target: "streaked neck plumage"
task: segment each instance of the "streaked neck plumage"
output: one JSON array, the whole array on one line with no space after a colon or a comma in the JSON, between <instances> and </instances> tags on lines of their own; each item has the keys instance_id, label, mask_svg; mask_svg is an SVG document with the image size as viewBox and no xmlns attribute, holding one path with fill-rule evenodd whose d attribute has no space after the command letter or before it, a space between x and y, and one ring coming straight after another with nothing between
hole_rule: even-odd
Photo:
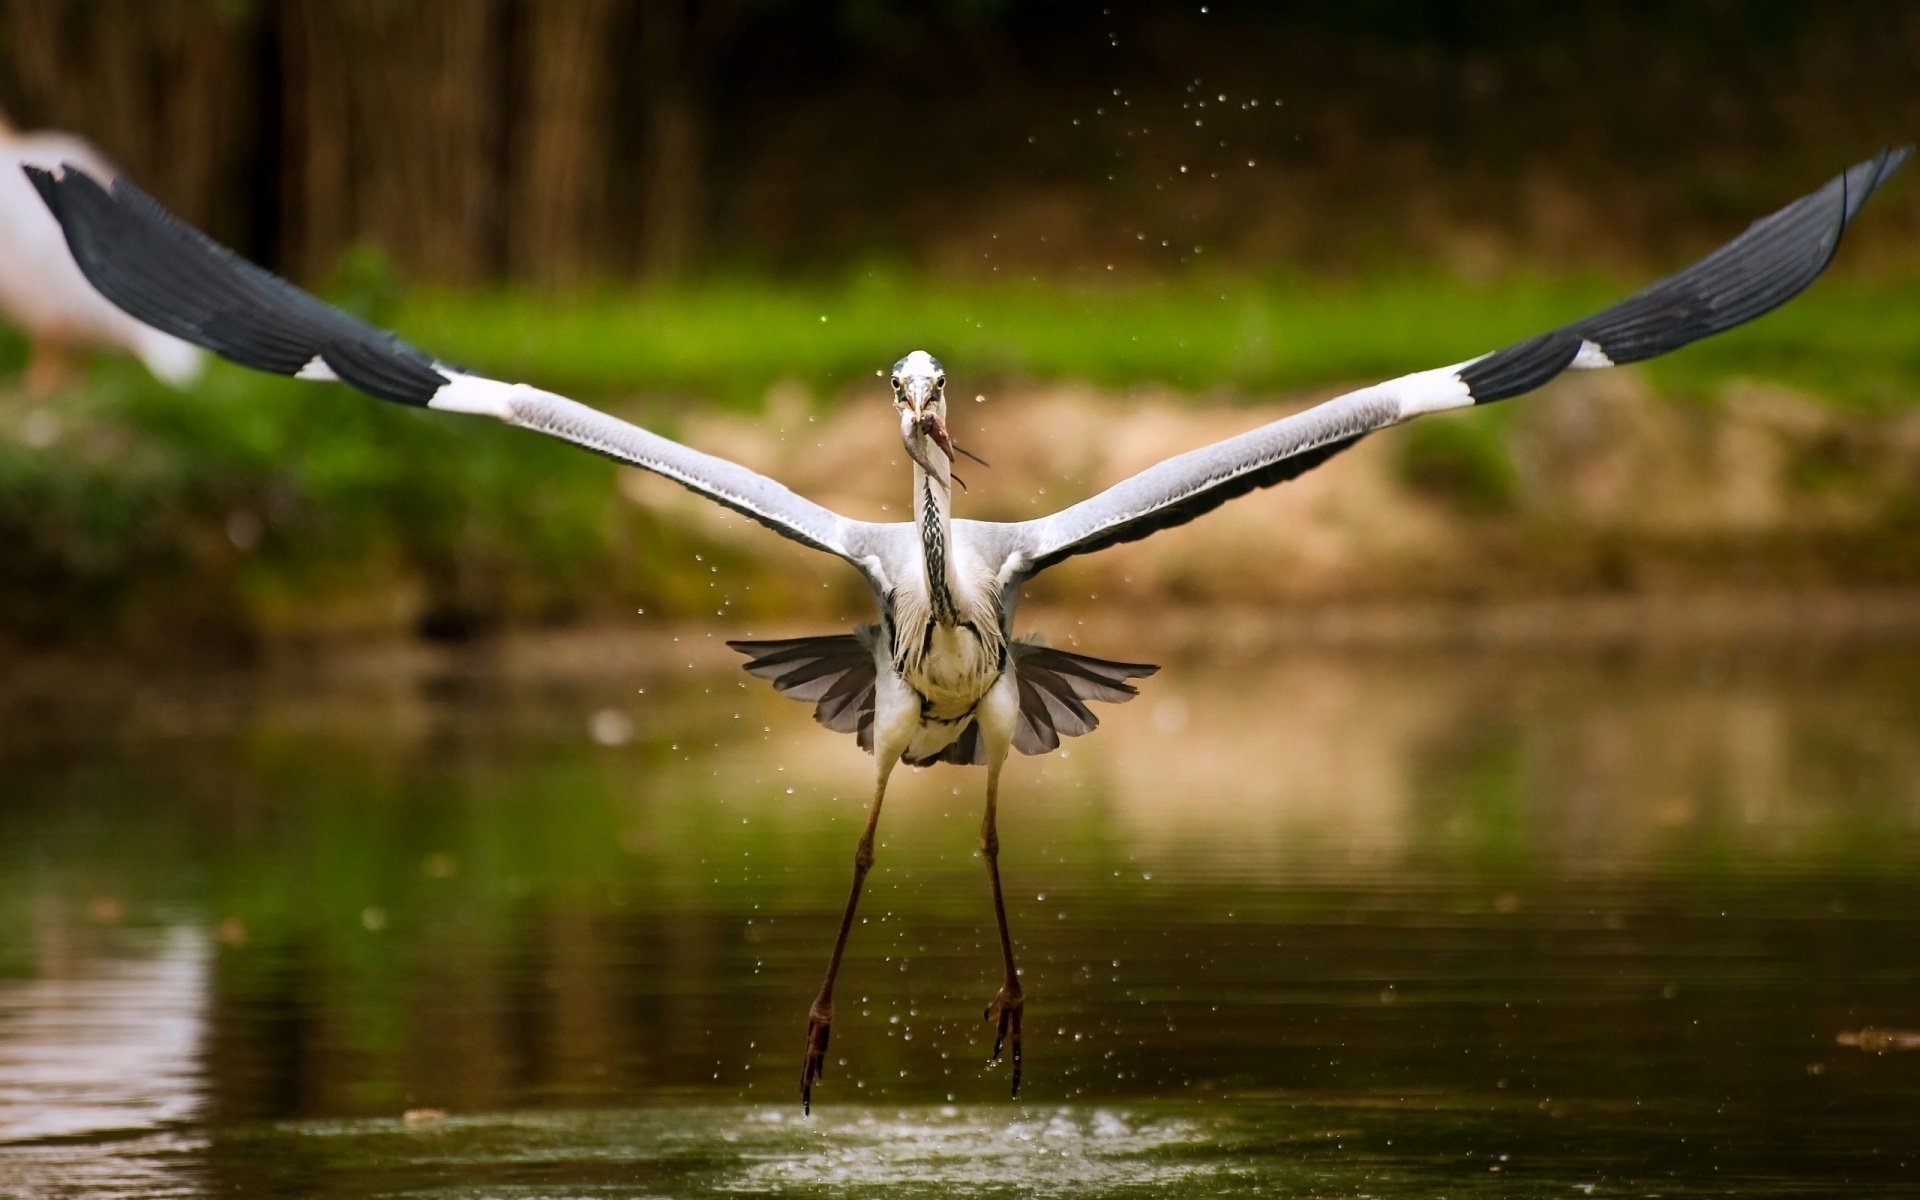
<instances>
[{"instance_id":1,"label":"streaked neck plumage","mask_svg":"<svg viewBox=\"0 0 1920 1200\"><path fill-rule=\"evenodd\" d=\"M944 628L953 628L958 620L955 592L957 581L953 549L951 511L951 463L942 450L930 447L929 460L942 477L936 478L917 464L914 468L914 512L923 552L923 561L933 619Z\"/></svg>"}]
</instances>

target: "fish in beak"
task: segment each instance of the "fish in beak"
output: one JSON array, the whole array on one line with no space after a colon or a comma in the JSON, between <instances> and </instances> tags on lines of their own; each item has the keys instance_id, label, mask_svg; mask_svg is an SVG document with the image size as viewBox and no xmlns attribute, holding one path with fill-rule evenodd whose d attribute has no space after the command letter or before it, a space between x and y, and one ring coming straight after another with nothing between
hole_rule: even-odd
<instances>
[{"instance_id":1,"label":"fish in beak","mask_svg":"<svg viewBox=\"0 0 1920 1200\"><path fill-rule=\"evenodd\" d=\"M909 457L927 473L937 478L943 477L931 462L926 445L930 440L946 457L950 473L956 452L944 423L932 406L937 396L933 379L923 376L913 376L903 380L901 394L908 403L901 416L903 444Z\"/></svg>"},{"instance_id":2,"label":"fish in beak","mask_svg":"<svg viewBox=\"0 0 1920 1200\"><path fill-rule=\"evenodd\" d=\"M911 460L930 476L938 478L939 474L929 459L926 448L928 437L923 418L908 410L903 410L901 414L901 430L904 449Z\"/></svg>"},{"instance_id":3,"label":"fish in beak","mask_svg":"<svg viewBox=\"0 0 1920 1200\"><path fill-rule=\"evenodd\" d=\"M984 460L952 442L942 414L945 374L938 361L923 351L914 351L895 363L892 384L900 416L903 447L911 460L924 472L948 486L958 484L964 491L967 485L952 469L958 455L964 455L984 465ZM928 448L930 442L945 456L945 471L937 467Z\"/></svg>"}]
</instances>

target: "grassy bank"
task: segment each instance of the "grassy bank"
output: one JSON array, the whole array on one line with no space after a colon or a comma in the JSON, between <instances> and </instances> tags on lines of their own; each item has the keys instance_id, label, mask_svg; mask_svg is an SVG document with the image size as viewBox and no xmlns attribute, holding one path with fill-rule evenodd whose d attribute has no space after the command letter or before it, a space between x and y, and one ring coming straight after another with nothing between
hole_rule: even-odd
<instances>
[{"instance_id":1,"label":"grassy bank","mask_svg":"<svg viewBox=\"0 0 1920 1200\"><path fill-rule=\"evenodd\" d=\"M615 467L563 446L484 423L395 409L345 392L218 367L190 394L170 393L124 362L99 361L81 389L36 408L9 394L0 411L0 640L232 644L256 637L401 628L451 633L651 611L753 614L760 603L796 603L771 586L755 588L748 554L620 496ZM549 297L507 292L399 294L374 270L347 287L354 305L451 358L579 395L673 433L694 414L759 412L775 385L797 385L816 414L878 395L874 375L905 349L922 345L946 356L959 392L1015 398L1059 380L1092 383L1123 395L1135 385L1164 385L1209 406L1284 396L1452 361L1555 324L1620 294L1619 284L1514 280L1482 287L1423 277L1341 287L1256 279L1088 289L1016 283L953 290L882 271L816 287L720 282L647 293ZM1781 382L1864 420L1897 416L1920 396L1920 287L1833 281L1762 323L1655 364L1646 378L1664 398L1710 400L1740 377ZM1497 520L1506 515L1514 472L1505 413L1473 416L1411 441L1400 456L1410 485ZM24 350L0 341L0 378L16 371ZM742 580L716 608L714 578ZM848 596L831 590L809 603L832 609Z\"/></svg>"},{"instance_id":2,"label":"grassy bank","mask_svg":"<svg viewBox=\"0 0 1920 1200\"><path fill-rule=\"evenodd\" d=\"M973 390L1012 379L1081 381L1112 388L1156 383L1189 392L1253 396L1385 377L1471 357L1593 311L1647 281L1508 279L1478 285L1431 275L1335 284L1283 279L1197 277L1136 287L1067 287L1029 282L970 287L877 270L838 284L778 287L743 281L567 300L526 293L426 293L392 313L409 335L464 361L591 394L674 392L749 407L776 381L793 380L829 394L863 384L908 348L925 347L946 358L959 388ZM1802 388L1847 405L1881 407L1913 403L1920 385L1920 283L1839 280L1824 280L1805 300L1649 368L1664 390L1707 389L1735 375L1751 375Z\"/></svg>"}]
</instances>

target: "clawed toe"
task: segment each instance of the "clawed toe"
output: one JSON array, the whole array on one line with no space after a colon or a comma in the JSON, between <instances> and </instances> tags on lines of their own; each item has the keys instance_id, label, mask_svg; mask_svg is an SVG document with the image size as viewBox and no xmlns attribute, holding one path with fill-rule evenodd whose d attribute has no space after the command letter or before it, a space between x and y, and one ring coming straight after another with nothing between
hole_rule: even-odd
<instances>
[{"instance_id":1,"label":"clawed toe","mask_svg":"<svg viewBox=\"0 0 1920 1200\"><path fill-rule=\"evenodd\" d=\"M804 1113L810 1113L812 1085L823 1077L825 1058L830 1038L832 1014L831 1006L815 1004L809 1014L806 1039L806 1049L800 1085Z\"/></svg>"},{"instance_id":2,"label":"clawed toe","mask_svg":"<svg viewBox=\"0 0 1920 1200\"><path fill-rule=\"evenodd\" d=\"M1021 1023L1024 1001L1023 994L1016 985L1002 988L983 1014L983 1020L996 1023L995 1041L989 1063L996 1064L1001 1060L1003 1049L1009 1049L1011 1057L1011 1095L1017 1098L1021 1081L1023 1062Z\"/></svg>"}]
</instances>

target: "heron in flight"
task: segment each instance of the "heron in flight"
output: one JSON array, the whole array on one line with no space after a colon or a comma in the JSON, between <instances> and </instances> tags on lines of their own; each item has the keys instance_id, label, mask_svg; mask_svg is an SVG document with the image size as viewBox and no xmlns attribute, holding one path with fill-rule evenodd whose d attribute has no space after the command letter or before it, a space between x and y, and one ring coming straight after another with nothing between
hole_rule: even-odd
<instances>
[{"instance_id":1,"label":"heron in flight","mask_svg":"<svg viewBox=\"0 0 1920 1200\"><path fill-rule=\"evenodd\" d=\"M29 396L47 396L59 390L69 375L71 351L93 347L122 350L138 357L152 374L175 387L184 387L195 379L203 366L202 352L183 341L139 321L100 295L77 267L58 226L20 171L29 164L51 169L61 163L76 163L102 180L114 174L105 157L88 142L70 134L47 131L25 133L14 130L0 112L0 318L22 330L34 344L23 384Z\"/></svg>"},{"instance_id":2,"label":"heron in flight","mask_svg":"<svg viewBox=\"0 0 1920 1200\"><path fill-rule=\"evenodd\" d=\"M1565 371L1598 369L1647 359L1753 319L1793 297L1821 274L1858 209L1911 150L1885 150L1753 225L1706 258L1593 315L1478 357L1368 386L1234 437L1178 454L1057 513L1014 523L956 519L952 512L957 446L949 426L946 368L918 349L895 362L889 381L893 418L912 466L910 521L878 523L842 516L753 471L537 387L486 378L437 359L320 301L190 229L124 179L105 185L77 167L27 172L65 230L75 258L98 291L139 319L245 366L309 380L342 382L394 403L489 417L564 440L666 477L803 545L844 560L870 587L878 621L838 635L730 644L748 656L747 670L814 708L817 721L874 754L874 787L854 859L852 885L822 984L808 1012L800 1090L804 1107L823 1071L833 1022L836 979L868 871L889 777L899 763L983 765L987 782L980 843L998 925L1004 980L984 1012L995 1031L990 1063L1009 1053L1013 1095L1021 1081L1023 994L1001 886L996 820L1001 773L1011 750L1040 755L1098 725L1089 702L1125 702L1155 666L1070 653L1014 636L1016 605L1027 581L1067 559L1182 525L1234 498L1297 477L1378 430L1421 415L1485 404L1534 390Z\"/></svg>"}]
</instances>

